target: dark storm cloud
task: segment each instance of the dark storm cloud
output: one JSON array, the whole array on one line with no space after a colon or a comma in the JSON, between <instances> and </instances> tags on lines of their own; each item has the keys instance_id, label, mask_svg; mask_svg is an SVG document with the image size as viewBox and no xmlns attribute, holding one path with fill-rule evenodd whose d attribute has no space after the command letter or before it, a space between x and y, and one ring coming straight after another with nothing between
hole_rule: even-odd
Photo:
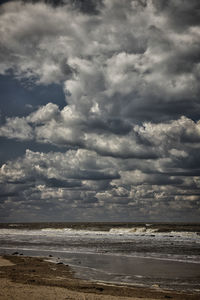
<instances>
[{"instance_id":1,"label":"dark storm cloud","mask_svg":"<svg viewBox=\"0 0 200 300\"><path fill-rule=\"evenodd\" d=\"M28 211L32 219L37 217L52 218L54 209L62 220L65 216L85 219L93 217L100 219L121 217L131 219L144 217L154 220L164 217L167 210L172 218L188 219L192 214L197 219L200 213L198 209L200 182L199 177L200 161L198 156L200 145L199 97L200 61L200 6L199 1L167 1L157 0L145 1L139 0L127 1L115 0L93 1L72 0L52 1L10 1L1 5L0 14L0 75L13 77L26 87L30 87L39 94L40 89L49 89L49 101L36 97L23 112L14 114L14 104L4 102L8 109L0 108L4 115L1 119L0 135L10 143L23 143L30 149L20 155L13 155L13 160L3 162L0 175L1 182L6 185L6 190L2 191L1 208L13 218L12 208L16 208L18 217ZM65 104L56 95L51 99L51 87L60 85L63 89Z\"/></svg>"},{"instance_id":2,"label":"dark storm cloud","mask_svg":"<svg viewBox=\"0 0 200 300\"><path fill-rule=\"evenodd\" d=\"M18 193L14 193L10 192L7 193L1 192L0 197L1 198L14 197L18 195Z\"/></svg>"},{"instance_id":3,"label":"dark storm cloud","mask_svg":"<svg viewBox=\"0 0 200 300\"><path fill-rule=\"evenodd\" d=\"M22 1L24 4L29 3L35 4L39 3L43 3L42 2L48 5L52 5L54 7L60 6L62 7L68 4L69 5L74 9L81 11L82 13L91 14L98 14L100 9L103 5L103 1L101 0L22 0ZM19 0L1 0L0 3L0 5L9 2L19 2Z\"/></svg>"},{"instance_id":4,"label":"dark storm cloud","mask_svg":"<svg viewBox=\"0 0 200 300\"><path fill-rule=\"evenodd\" d=\"M198 0L191 0L190 2L186 1L178 0L175 1L171 0L167 1L163 0L153 0L153 3L158 13L161 13L166 15L170 23L176 30L180 30L180 31L184 30L189 26L196 26L200 24L200 4Z\"/></svg>"},{"instance_id":5,"label":"dark storm cloud","mask_svg":"<svg viewBox=\"0 0 200 300\"><path fill-rule=\"evenodd\" d=\"M45 182L48 187L64 188L68 188L81 187L81 182L79 181L71 181L59 180L55 178L49 178L51 179L47 179L46 182Z\"/></svg>"},{"instance_id":6,"label":"dark storm cloud","mask_svg":"<svg viewBox=\"0 0 200 300\"><path fill-rule=\"evenodd\" d=\"M98 14L100 9L101 7L102 9L103 1L101 0L67 0L69 1L65 1L65 3L69 2L72 6L84 13L93 14Z\"/></svg>"},{"instance_id":7,"label":"dark storm cloud","mask_svg":"<svg viewBox=\"0 0 200 300\"><path fill-rule=\"evenodd\" d=\"M43 3L57 7L58 6L63 6L68 4L73 8L87 14L98 14L99 12L100 7L102 7L102 0L23 0L24 4L25 3L29 2L34 4L43 2Z\"/></svg>"}]
</instances>

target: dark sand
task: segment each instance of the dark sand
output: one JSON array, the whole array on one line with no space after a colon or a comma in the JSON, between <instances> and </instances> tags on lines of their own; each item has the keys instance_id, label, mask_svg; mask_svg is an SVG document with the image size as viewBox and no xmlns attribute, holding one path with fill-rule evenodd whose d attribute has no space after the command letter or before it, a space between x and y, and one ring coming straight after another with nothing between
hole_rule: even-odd
<instances>
[{"instance_id":1,"label":"dark sand","mask_svg":"<svg viewBox=\"0 0 200 300\"><path fill-rule=\"evenodd\" d=\"M157 287L151 289L136 287L97 283L84 280L76 279L75 276L70 267L62 264L56 264L46 261L42 258L19 256L4 256L0 258L0 298L5 300L12 299L19 300L46 299L50 300L53 299L100 300L115 300L119 299L124 300L132 299L136 300L143 299L163 299L186 300L200 300L200 294L175 292L161 290Z\"/></svg>"}]
</instances>

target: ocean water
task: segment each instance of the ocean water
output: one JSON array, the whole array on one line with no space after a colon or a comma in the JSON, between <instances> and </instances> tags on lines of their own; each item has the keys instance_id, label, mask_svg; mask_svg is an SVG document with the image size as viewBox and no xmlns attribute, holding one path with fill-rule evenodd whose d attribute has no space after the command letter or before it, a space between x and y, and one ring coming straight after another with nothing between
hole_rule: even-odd
<instances>
[{"instance_id":1,"label":"ocean water","mask_svg":"<svg viewBox=\"0 0 200 300\"><path fill-rule=\"evenodd\" d=\"M200 293L200 224L159 224L115 223L35 223L30 224L0 224L0 254L11 254L14 252L21 254L35 256L44 256L54 262L62 262L71 266L74 270L77 277L85 279L140 286L192 291Z\"/></svg>"}]
</instances>

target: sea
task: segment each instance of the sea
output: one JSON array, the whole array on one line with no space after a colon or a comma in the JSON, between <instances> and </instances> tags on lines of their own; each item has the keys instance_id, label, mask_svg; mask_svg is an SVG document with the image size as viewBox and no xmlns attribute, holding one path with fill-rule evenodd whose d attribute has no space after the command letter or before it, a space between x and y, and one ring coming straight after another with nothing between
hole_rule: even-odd
<instances>
[{"instance_id":1,"label":"sea","mask_svg":"<svg viewBox=\"0 0 200 300\"><path fill-rule=\"evenodd\" d=\"M0 255L6 254L36 256L41 256L55 263L62 263L70 266L74 271L77 278L105 283L115 283L125 285L166 289L171 290L200 293L200 224L193 224L175 223L177 224L157 223L10 223L0 224Z\"/></svg>"}]
</instances>

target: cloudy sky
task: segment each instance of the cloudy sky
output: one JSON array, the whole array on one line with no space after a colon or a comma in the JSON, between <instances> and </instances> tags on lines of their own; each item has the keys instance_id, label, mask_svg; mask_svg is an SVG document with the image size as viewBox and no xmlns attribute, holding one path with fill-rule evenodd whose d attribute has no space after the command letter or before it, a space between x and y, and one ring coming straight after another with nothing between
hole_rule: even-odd
<instances>
[{"instance_id":1,"label":"cloudy sky","mask_svg":"<svg viewBox=\"0 0 200 300\"><path fill-rule=\"evenodd\" d=\"M194 0L74 0L18 1L0 1L0 167L0 222L19 221L198 221L200 216L200 83L200 0Z\"/></svg>"}]
</instances>

